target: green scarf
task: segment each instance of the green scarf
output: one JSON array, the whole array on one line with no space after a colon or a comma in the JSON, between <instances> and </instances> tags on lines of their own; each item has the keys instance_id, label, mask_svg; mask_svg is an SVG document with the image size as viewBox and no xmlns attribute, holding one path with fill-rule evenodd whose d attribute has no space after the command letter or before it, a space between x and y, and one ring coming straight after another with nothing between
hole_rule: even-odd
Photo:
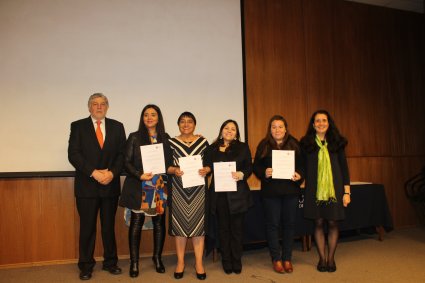
<instances>
[{"instance_id":1,"label":"green scarf","mask_svg":"<svg viewBox=\"0 0 425 283\"><path fill-rule=\"evenodd\" d=\"M318 175L317 184L316 201L318 204L323 203L336 202L335 192L334 188L332 171L329 153L327 147L327 141L323 144L317 135L315 140L320 149L318 155Z\"/></svg>"}]
</instances>

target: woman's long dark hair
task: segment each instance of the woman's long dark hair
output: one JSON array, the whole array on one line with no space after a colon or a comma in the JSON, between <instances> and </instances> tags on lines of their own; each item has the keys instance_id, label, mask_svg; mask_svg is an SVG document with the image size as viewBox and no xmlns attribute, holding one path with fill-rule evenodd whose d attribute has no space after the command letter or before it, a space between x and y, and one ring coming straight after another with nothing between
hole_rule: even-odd
<instances>
[{"instance_id":1,"label":"woman's long dark hair","mask_svg":"<svg viewBox=\"0 0 425 283\"><path fill-rule=\"evenodd\" d=\"M238 124L235 120L229 119L225 121L224 121L220 128L219 133L217 137L211 145L212 147L213 148L218 150L220 148L218 147L224 146L224 141L222 137L222 131L227 124L232 123L236 126L236 139L229 143L229 145L226 149L226 152L228 152L232 150L232 146L238 143L240 143L240 133Z\"/></svg>"},{"instance_id":2,"label":"woman's long dark hair","mask_svg":"<svg viewBox=\"0 0 425 283\"><path fill-rule=\"evenodd\" d=\"M286 149L292 150L299 151L299 147L297 143L295 142L289 142L289 144L287 144L290 136L288 128L288 124L286 120L283 116L279 115L273 115L269 121L265 137L260 141L258 148L260 148L261 152L260 156L263 157L267 156L271 151L271 150ZM278 145L271 133L271 126L273 122L278 120L283 122L285 126L286 132L283 138L283 140L282 144Z\"/></svg>"},{"instance_id":3,"label":"woman's long dark hair","mask_svg":"<svg viewBox=\"0 0 425 283\"><path fill-rule=\"evenodd\" d=\"M158 122L156 126L157 138L157 142L159 143L164 141L166 133L165 134L165 129L163 117L161 111L159 107L153 104L147 104L143 109L141 113L139 124L138 132L139 132L142 142L142 144L151 144L151 142L148 129L144 123L143 118L146 111L146 110L151 108L153 109L157 112L158 118Z\"/></svg>"},{"instance_id":4,"label":"woman's long dark hair","mask_svg":"<svg viewBox=\"0 0 425 283\"><path fill-rule=\"evenodd\" d=\"M315 140L316 136L316 131L313 127L316 115L321 114L326 115L328 120L329 126L327 131L325 135L325 138L328 144L328 148L330 152L335 152L342 148L346 146L348 142L346 138L340 134L339 130L336 126L334 121L330 115L326 110L318 110L312 114L310 121L307 128L306 133L300 142L301 146L308 152L314 151L318 149L318 145L317 145Z\"/></svg>"}]
</instances>

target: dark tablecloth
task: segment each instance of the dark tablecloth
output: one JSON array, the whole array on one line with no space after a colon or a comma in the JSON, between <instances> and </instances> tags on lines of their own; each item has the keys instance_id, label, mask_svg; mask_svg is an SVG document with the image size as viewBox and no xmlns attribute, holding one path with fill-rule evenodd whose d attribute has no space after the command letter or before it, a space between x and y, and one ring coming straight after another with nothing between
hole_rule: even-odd
<instances>
[{"instance_id":1,"label":"dark tablecloth","mask_svg":"<svg viewBox=\"0 0 425 283\"><path fill-rule=\"evenodd\" d=\"M351 185L351 203L346 209L346 216L345 220L340 222L340 231L357 230L357 229L381 226L388 232L394 228L385 193L384 186L380 184L361 184L361 185ZM254 205L247 213L245 220L244 243L258 242L266 240L263 208L262 203L261 192L255 189L252 193L254 200ZM314 225L313 221L304 218L303 213L303 196L301 194L297 211L297 218L295 236L311 235L314 231Z\"/></svg>"},{"instance_id":2,"label":"dark tablecloth","mask_svg":"<svg viewBox=\"0 0 425 283\"><path fill-rule=\"evenodd\" d=\"M346 209L346 216L345 220L340 222L340 231L359 230L357 229L376 227L382 226L388 233L394 228L385 193L384 186L380 184L360 184L358 185L351 185L351 203ZM257 243L266 241L263 207L261 193L259 190L253 190L252 194L254 201L254 206L250 208L245 217L244 234L244 244ZM304 198L301 194L299 201L297 212L297 218L295 236L313 235L314 230L314 224L312 220L305 219L303 215L303 208ZM215 219L211 219L210 225L208 233L207 250L213 246L217 246L217 241Z\"/></svg>"},{"instance_id":3,"label":"dark tablecloth","mask_svg":"<svg viewBox=\"0 0 425 283\"><path fill-rule=\"evenodd\" d=\"M340 230L342 231L381 226L388 232L393 229L393 225L392 218L390 213L386 196L384 186L380 184L363 184L359 185L351 185L351 192L352 192L350 205L346 209L346 219L340 223Z\"/></svg>"}]
</instances>

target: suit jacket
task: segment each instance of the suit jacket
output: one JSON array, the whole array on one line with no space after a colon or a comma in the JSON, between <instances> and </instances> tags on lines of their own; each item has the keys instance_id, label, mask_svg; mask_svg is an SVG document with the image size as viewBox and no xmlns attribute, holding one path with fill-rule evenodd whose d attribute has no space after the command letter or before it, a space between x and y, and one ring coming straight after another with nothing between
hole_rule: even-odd
<instances>
[{"instance_id":1,"label":"suit jacket","mask_svg":"<svg viewBox=\"0 0 425 283\"><path fill-rule=\"evenodd\" d=\"M214 175L212 178L209 190L210 210L212 214L216 214L218 194L227 194L228 205L231 214L234 214L246 212L253 204L253 200L247 180L252 173L252 160L250 150L247 143L237 142L231 147L231 151L223 153L218 151L220 150L213 145L215 144L209 146L206 151L205 156L206 161L205 164L213 170L213 162L219 162L236 161L236 171L241 171L244 175L243 180L239 180L237 183L237 191L233 192L215 192L215 188Z\"/></svg>"},{"instance_id":2,"label":"suit jacket","mask_svg":"<svg viewBox=\"0 0 425 283\"><path fill-rule=\"evenodd\" d=\"M126 138L123 124L113 119L105 118L105 125L106 135L103 148L101 148L97 140L94 126L91 117L72 122L71 125L71 131L69 141L68 154L68 158L71 164L75 167L76 171L74 186L74 192L76 197L86 198L103 197L112 197L119 196L120 192L120 176L123 165L123 152L125 145ZM107 185L102 185L90 176L95 169L109 169L114 174L114 179Z\"/></svg>"}]
</instances>

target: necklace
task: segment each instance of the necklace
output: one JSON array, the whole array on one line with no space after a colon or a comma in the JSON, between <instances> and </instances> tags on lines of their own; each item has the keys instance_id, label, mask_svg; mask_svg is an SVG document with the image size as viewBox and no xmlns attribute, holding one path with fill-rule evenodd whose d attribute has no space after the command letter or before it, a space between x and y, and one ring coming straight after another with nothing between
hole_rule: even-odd
<instances>
[{"instance_id":1,"label":"necklace","mask_svg":"<svg viewBox=\"0 0 425 283\"><path fill-rule=\"evenodd\" d=\"M186 139L183 139L183 137L179 137L180 140L187 145L191 145L193 143L194 139L194 137L190 137Z\"/></svg>"}]
</instances>

